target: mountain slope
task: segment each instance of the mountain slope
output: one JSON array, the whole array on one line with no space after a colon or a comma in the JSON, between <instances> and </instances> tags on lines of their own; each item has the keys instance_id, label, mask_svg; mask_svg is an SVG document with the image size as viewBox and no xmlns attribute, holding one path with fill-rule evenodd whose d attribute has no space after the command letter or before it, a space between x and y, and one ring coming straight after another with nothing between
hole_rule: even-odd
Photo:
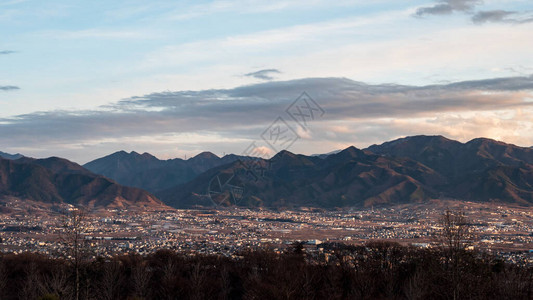
<instances>
[{"instance_id":1,"label":"mountain slope","mask_svg":"<svg viewBox=\"0 0 533 300\"><path fill-rule=\"evenodd\" d=\"M440 136L412 136L369 147L363 150L352 147L326 155L313 156L299 155L283 150L269 160L248 158L231 155L220 158L208 151L188 160L160 160L148 154L118 152L85 165L94 171L111 177L124 184L143 187L152 191L167 204L177 207L224 205L259 206L275 207L302 206L339 207L419 202L441 198L451 198L474 201L495 201L526 205L533 205L533 149L520 147L488 139L480 138L463 143Z\"/></svg>"},{"instance_id":2,"label":"mountain slope","mask_svg":"<svg viewBox=\"0 0 533 300\"><path fill-rule=\"evenodd\" d=\"M336 154L329 155L324 159L313 156L297 155L284 150L270 160L259 160L254 163L261 167L252 168L265 170L264 175L259 179L249 175L249 169L237 161L208 171L190 182L161 192L157 194L166 203L175 207L188 207L197 205L228 205L235 204L249 206L283 207L288 206L316 206L325 207L360 206L405 202L419 202L437 194L429 186L443 183L443 179L436 173L427 167L408 159L387 158L350 147ZM240 187L244 189L244 196L242 201L231 196L231 187ZM220 182L228 188L221 187L223 198L217 193L212 194L212 182Z\"/></svg>"},{"instance_id":3,"label":"mountain slope","mask_svg":"<svg viewBox=\"0 0 533 300\"><path fill-rule=\"evenodd\" d=\"M112 207L116 208L133 207L156 207L164 205L156 197L140 189L121 186L108 178L91 173L80 166L67 160L56 158L52 158L39 160L23 158L18 160L8 160L0 158L0 197L11 196L46 203L65 203L83 205L90 207Z\"/></svg>"},{"instance_id":4,"label":"mountain slope","mask_svg":"<svg viewBox=\"0 0 533 300\"><path fill-rule=\"evenodd\" d=\"M0 158L15 160L20 158L24 156L23 155L16 153L18 154L11 154L3 152L0 151Z\"/></svg>"},{"instance_id":5,"label":"mountain slope","mask_svg":"<svg viewBox=\"0 0 533 300\"><path fill-rule=\"evenodd\" d=\"M405 157L415 160L431 168L446 178L446 184L438 187L441 195L460 199L478 201L501 201L526 205L533 204L532 190L533 182L533 149L521 147L489 139L481 138L474 139L466 143L462 143L447 139L441 136L415 136L396 140L379 145L370 146L367 150L386 156Z\"/></svg>"},{"instance_id":6,"label":"mountain slope","mask_svg":"<svg viewBox=\"0 0 533 300\"><path fill-rule=\"evenodd\" d=\"M232 205L282 207L287 206L315 206L326 207L363 206L427 201L431 199L448 198L486 202L502 202L526 205L533 205L533 149L520 147L488 139L475 139L466 143L462 143L439 136L413 136L370 147L364 150L351 147L327 156L305 156L282 151L270 160L258 160L253 168L236 162L209 170L191 181L160 192L156 194L169 205L177 207L188 207L196 205ZM242 200L231 192L244 190ZM213 189L213 182L220 183ZM249 176L252 169L256 174ZM257 176L260 169L263 176Z\"/></svg>"},{"instance_id":7,"label":"mountain slope","mask_svg":"<svg viewBox=\"0 0 533 300\"><path fill-rule=\"evenodd\" d=\"M366 150L379 154L397 157L407 157L422 163L435 170L443 174L450 176L459 176L464 173L471 172L482 171L490 167L499 166L511 166L516 167L529 165L533 165L533 149L520 147L489 139L482 138L474 139L464 144L441 136L413 136L392 141L377 145L370 146Z\"/></svg>"},{"instance_id":8,"label":"mountain slope","mask_svg":"<svg viewBox=\"0 0 533 300\"><path fill-rule=\"evenodd\" d=\"M194 157L187 160L178 159L160 160L153 156L147 153L141 154L134 152L128 153L124 151L120 151L104 157L90 162L84 165L85 168L93 172L110 178L123 185L141 188L154 193L188 181L194 178L198 175L212 168L237 160L241 157L234 155L228 155L221 158L209 152L203 152Z\"/></svg>"}]
</instances>

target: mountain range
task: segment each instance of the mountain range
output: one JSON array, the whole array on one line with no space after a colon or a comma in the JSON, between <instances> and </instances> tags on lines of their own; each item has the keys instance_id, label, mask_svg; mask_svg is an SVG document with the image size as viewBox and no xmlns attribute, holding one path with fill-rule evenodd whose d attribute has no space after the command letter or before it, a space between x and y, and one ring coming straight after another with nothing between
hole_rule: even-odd
<instances>
[{"instance_id":1,"label":"mountain range","mask_svg":"<svg viewBox=\"0 0 533 300\"><path fill-rule=\"evenodd\" d=\"M165 205L154 196L143 190L138 188L123 186L103 176L95 174L77 164L61 158L53 157L45 159L37 159L22 157L16 160L0 158L0 198L14 197L52 205L63 203L85 206L91 208L105 207L109 208L156 207Z\"/></svg>"},{"instance_id":2,"label":"mountain range","mask_svg":"<svg viewBox=\"0 0 533 300\"><path fill-rule=\"evenodd\" d=\"M177 207L188 207L196 203L207 205L211 202L228 205L232 203L273 207L284 206L308 206L331 207L358 206L422 202L432 199L455 199L484 202L501 202L522 205L533 205L533 149L482 138L463 143L440 136L415 136L371 146L362 150L351 147L327 156L305 156L282 151L270 160L259 161L265 174L259 180L249 174L249 169L243 163L237 162L215 168L184 184L155 193L167 204ZM213 190L211 182L214 177L223 184ZM232 189L243 193L243 197L234 197Z\"/></svg>"},{"instance_id":3,"label":"mountain range","mask_svg":"<svg viewBox=\"0 0 533 300\"><path fill-rule=\"evenodd\" d=\"M326 154L308 156L282 151L269 160L233 155L219 157L207 151L187 160L179 159L161 160L150 154L120 151L93 161L82 166L60 158L34 159L23 157L16 159L0 159L0 194L47 202L61 202L105 207L156 206L167 205L178 208L219 205L224 206L236 205L251 207L293 207L306 206L330 208L339 207L356 207L405 203L419 203L434 199L455 199L472 201L506 203L529 206L533 204L533 149L513 145L489 139L479 138L463 143L440 136L411 136L360 149L352 147Z\"/></svg>"},{"instance_id":4,"label":"mountain range","mask_svg":"<svg viewBox=\"0 0 533 300\"><path fill-rule=\"evenodd\" d=\"M161 160L148 153L140 154L134 151L129 153L124 151L120 151L110 155L94 160L84 165L85 168L95 173L111 178L124 185L136 187L144 189L153 193L165 189L190 181L200 174L212 168L244 158L236 155L227 155L221 158L210 152L203 152L187 160L177 158L166 160Z\"/></svg>"}]
</instances>

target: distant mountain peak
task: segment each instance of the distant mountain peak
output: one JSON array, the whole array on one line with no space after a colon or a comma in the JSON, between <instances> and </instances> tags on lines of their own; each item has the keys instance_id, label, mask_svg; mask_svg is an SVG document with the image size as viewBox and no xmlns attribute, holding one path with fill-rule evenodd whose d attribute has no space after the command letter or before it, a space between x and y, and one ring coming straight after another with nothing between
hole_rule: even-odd
<instances>
[{"instance_id":1,"label":"distant mountain peak","mask_svg":"<svg viewBox=\"0 0 533 300\"><path fill-rule=\"evenodd\" d=\"M338 153L327 156L325 159L331 162L342 161L351 160L355 158L360 158L366 156L366 154L361 150L353 146L349 146L351 147L346 148L339 152Z\"/></svg>"},{"instance_id":2,"label":"distant mountain peak","mask_svg":"<svg viewBox=\"0 0 533 300\"><path fill-rule=\"evenodd\" d=\"M412 141L418 141L423 142L421 141L430 142L434 141L433 142L437 141L442 142L456 142L441 135L415 135L413 136L409 136L390 141L385 143L390 143L392 144L405 142Z\"/></svg>"},{"instance_id":3,"label":"distant mountain peak","mask_svg":"<svg viewBox=\"0 0 533 300\"><path fill-rule=\"evenodd\" d=\"M297 155L287 150L282 150L276 154L273 158L274 160L284 158L296 158L297 156Z\"/></svg>"},{"instance_id":4,"label":"distant mountain peak","mask_svg":"<svg viewBox=\"0 0 533 300\"><path fill-rule=\"evenodd\" d=\"M361 155L364 155L364 152L354 146L349 146L351 147L346 148L339 152L335 154L331 155L332 156L353 157L357 157Z\"/></svg>"},{"instance_id":5,"label":"distant mountain peak","mask_svg":"<svg viewBox=\"0 0 533 300\"><path fill-rule=\"evenodd\" d=\"M65 203L95 207L128 207L145 206L164 207L163 203L154 196L138 188L122 186L107 178L90 172L79 165L66 159L54 157L43 159L22 158L16 161L0 159L0 176L3 180L0 184L0 194L46 203Z\"/></svg>"},{"instance_id":6,"label":"distant mountain peak","mask_svg":"<svg viewBox=\"0 0 533 300\"><path fill-rule=\"evenodd\" d=\"M317 154L313 154L310 156L321 157L319 158L324 158L330 155L336 154L342 151L344 149L337 149L339 150L334 150L327 153Z\"/></svg>"},{"instance_id":7,"label":"distant mountain peak","mask_svg":"<svg viewBox=\"0 0 533 300\"><path fill-rule=\"evenodd\" d=\"M0 151L0 157L3 158L13 160L15 160L23 157L24 156L18 153L16 154L11 154L3 152Z\"/></svg>"},{"instance_id":8,"label":"distant mountain peak","mask_svg":"<svg viewBox=\"0 0 533 300\"><path fill-rule=\"evenodd\" d=\"M514 146L514 145L488 138L480 137L481 138L476 138L471 140L466 143L467 145L470 144L478 145L483 144L494 144L508 146Z\"/></svg>"},{"instance_id":9,"label":"distant mountain peak","mask_svg":"<svg viewBox=\"0 0 533 300\"><path fill-rule=\"evenodd\" d=\"M361 151L361 150L352 145L353 146L350 146L346 148L339 152L347 151L348 152L354 152Z\"/></svg>"},{"instance_id":10,"label":"distant mountain peak","mask_svg":"<svg viewBox=\"0 0 533 300\"><path fill-rule=\"evenodd\" d=\"M211 152L207 151L204 151L191 158L192 159L216 159L220 158L220 157Z\"/></svg>"}]
</instances>

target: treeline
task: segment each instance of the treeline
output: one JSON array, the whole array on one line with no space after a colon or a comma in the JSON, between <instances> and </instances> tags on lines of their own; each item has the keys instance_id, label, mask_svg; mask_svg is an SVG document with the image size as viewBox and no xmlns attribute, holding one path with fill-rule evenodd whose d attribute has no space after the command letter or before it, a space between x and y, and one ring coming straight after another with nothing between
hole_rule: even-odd
<instances>
[{"instance_id":1,"label":"treeline","mask_svg":"<svg viewBox=\"0 0 533 300\"><path fill-rule=\"evenodd\" d=\"M163 250L145 257L133 254L107 259L102 258L79 264L79 285L75 285L75 265L69 260L49 258L35 254L4 255L0 259L0 299L533 299L533 269L505 263L500 260L470 251L448 252L444 250L419 249L386 242L370 242L364 246L326 245L323 253L306 251L301 244L296 244L282 254L265 251L247 251L234 258L210 255L194 255Z\"/></svg>"}]
</instances>

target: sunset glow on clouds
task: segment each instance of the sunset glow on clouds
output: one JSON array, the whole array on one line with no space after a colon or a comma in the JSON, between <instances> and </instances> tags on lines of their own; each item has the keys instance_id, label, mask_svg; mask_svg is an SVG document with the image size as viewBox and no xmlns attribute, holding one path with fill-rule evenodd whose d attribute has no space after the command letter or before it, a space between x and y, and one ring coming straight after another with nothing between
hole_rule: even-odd
<instances>
[{"instance_id":1,"label":"sunset glow on clouds","mask_svg":"<svg viewBox=\"0 0 533 300\"><path fill-rule=\"evenodd\" d=\"M138 1L84 1L0 1L0 63L2 70L0 77L0 150L38 157L56 155L82 162L122 149L149 152L163 158L190 156L205 149L217 154L240 153L252 142L278 117L285 117L301 137L288 150L308 154L326 152L352 145L363 147L406 135L437 134L464 141L481 136L532 147L533 61L533 5L528 1L470 1L466 0L420 1L315 1ZM311 121L307 130L300 128L284 111L305 90L325 111L324 117Z\"/></svg>"}]
</instances>

